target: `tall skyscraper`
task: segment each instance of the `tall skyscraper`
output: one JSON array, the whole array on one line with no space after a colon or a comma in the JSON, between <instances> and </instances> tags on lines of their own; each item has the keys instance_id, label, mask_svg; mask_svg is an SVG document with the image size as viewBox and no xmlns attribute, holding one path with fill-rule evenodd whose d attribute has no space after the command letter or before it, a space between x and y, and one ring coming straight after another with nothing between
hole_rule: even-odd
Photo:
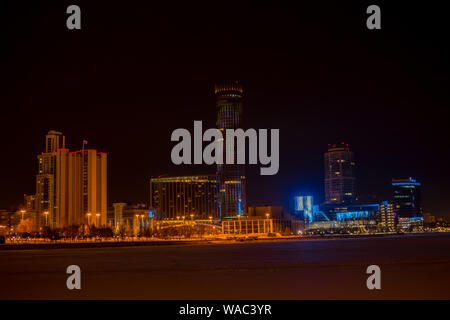
<instances>
[{"instance_id":1,"label":"tall skyscraper","mask_svg":"<svg viewBox=\"0 0 450 320\"><path fill-rule=\"evenodd\" d=\"M356 181L354 173L354 169L355 165L353 152L350 151L348 144L342 143L338 145L328 145L328 152L324 153L325 167L325 200L327 204L340 204L351 203L356 200Z\"/></svg>"},{"instance_id":2,"label":"tall skyscraper","mask_svg":"<svg viewBox=\"0 0 450 320\"><path fill-rule=\"evenodd\" d=\"M207 220L211 218L216 219L220 218L219 211L219 203L218 194L219 184L217 175L201 175L199 176L190 176L170 177L152 178L150 182L150 208L156 212L156 219L161 220L166 219L171 220L200 219Z\"/></svg>"},{"instance_id":3,"label":"tall skyscraper","mask_svg":"<svg viewBox=\"0 0 450 320\"><path fill-rule=\"evenodd\" d=\"M220 179L220 214L222 218L230 217L244 214L247 210L246 195L245 165L241 164L236 164L236 142L235 145L235 164L226 164L218 165L218 171ZM225 137L225 129L232 129L243 128L242 118L243 108L243 87L238 81L226 83L216 84L215 89L217 113L217 127ZM224 139L224 146L226 149L226 137Z\"/></svg>"},{"instance_id":4,"label":"tall skyscraper","mask_svg":"<svg viewBox=\"0 0 450 320\"><path fill-rule=\"evenodd\" d=\"M398 221L399 228L406 228L415 224L420 224L423 220L423 214L421 204L421 184L414 179L411 178L407 179L392 179L392 185L394 208Z\"/></svg>"},{"instance_id":5,"label":"tall skyscraper","mask_svg":"<svg viewBox=\"0 0 450 320\"><path fill-rule=\"evenodd\" d=\"M107 155L92 149L72 152L65 148L65 138L60 132L50 131L46 136L46 144L45 151L38 156L38 173L36 177L36 191L35 200L39 226L47 226L55 228L59 228L71 225L88 224L94 224L98 226L106 224L107 204L107 188L106 183Z\"/></svg>"}]
</instances>

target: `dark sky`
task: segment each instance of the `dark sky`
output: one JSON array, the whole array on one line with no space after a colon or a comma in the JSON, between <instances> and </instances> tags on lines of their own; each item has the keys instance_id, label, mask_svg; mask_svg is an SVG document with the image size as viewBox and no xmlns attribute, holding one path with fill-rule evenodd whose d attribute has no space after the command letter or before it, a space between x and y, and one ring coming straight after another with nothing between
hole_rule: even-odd
<instances>
[{"instance_id":1,"label":"dark sky","mask_svg":"<svg viewBox=\"0 0 450 320\"><path fill-rule=\"evenodd\" d=\"M0 197L0 209L20 204L24 193L35 193L36 156L44 149L44 136L49 129L63 131L70 149L80 149L82 140L88 138L89 146L108 153L108 201L148 201L150 176L216 172L214 167L175 166L170 162L171 132L180 127L192 130L194 120L203 120L204 127L214 127L216 114L213 88L215 81L240 80L245 88L245 126L253 128L280 128L280 172L274 176L259 176L259 165L248 168L248 204L280 204L291 207L293 196L300 193L311 194L323 201L323 155L329 143L345 141L355 153L359 194L362 199L388 199L390 192L390 178L416 177L423 185L424 212L450 216L447 197L450 193L449 139L449 51L446 47L449 29L445 10L437 4L366 2L315 2L311 4L274 2L212 1L196 4L186 1L163 7L119 1L54 1L54 6L34 3L8 4L2 1L1 16L1 84L0 107L2 111L0 130L2 142ZM78 3L82 12L82 30L70 32L66 27L66 6ZM382 12L382 30L371 31L366 28L366 7L371 4L379 4Z\"/></svg>"}]
</instances>

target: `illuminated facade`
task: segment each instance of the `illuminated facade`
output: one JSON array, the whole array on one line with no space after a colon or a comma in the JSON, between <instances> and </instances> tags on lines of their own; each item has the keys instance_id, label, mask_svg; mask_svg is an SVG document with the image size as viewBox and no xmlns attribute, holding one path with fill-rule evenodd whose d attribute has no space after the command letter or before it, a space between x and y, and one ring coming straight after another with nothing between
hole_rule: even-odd
<instances>
[{"instance_id":1,"label":"illuminated facade","mask_svg":"<svg viewBox=\"0 0 450 320\"><path fill-rule=\"evenodd\" d=\"M398 226L401 228L407 228L423 224L423 214L421 204L421 184L414 179L410 178L408 179L392 179L392 184L393 200L395 207L394 209L397 215L398 221Z\"/></svg>"},{"instance_id":2,"label":"illuminated facade","mask_svg":"<svg viewBox=\"0 0 450 320\"><path fill-rule=\"evenodd\" d=\"M222 233L226 235L253 234L266 234L274 232L274 224L273 219L253 219L239 218L237 219L226 220L222 221Z\"/></svg>"},{"instance_id":3,"label":"illuminated facade","mask_svg":"<svg viewBox=\"0 0 450 320\"><path fill-rule=\"evenodd\" d=\"M246 191L245 168L243 164L222 164L217 166L220 179L220 204L219 208L221 217L223 218L245 214L247 209L246 196ZM225 129L233 129L242 128L243 90L242 85L237 82L232 82L228 83L215 85L216 104L217 110L217 127L225 138ZM225 140L223 146L228 147ZM236 148L234 151L236 163Z\"/></svg>"},{"instance_id":4,"label":"illuminated facade","mask_svg":"<svg viewBox=\"0 0 450 320\"><path fill-rule=\"evenodd\" d=\"M325 204L321 206L320 210L314 209L314 220L305 225L305 228L311 230L324 230L324 232L338 233L343 232L352 232L361 233L376 232L377 226L377 219L380 208L380 204Z\"/></svg>"},{"instance_id":5,"label":"illuminated facade","mask_svg":"<svg viewBox=\"0 0 450 320\"><path fill-rule=\"evenodd\" d=\"M36 185L35 206L38 217L38 223L40 227L45 226L60 228L72 225L86 224L105 225L107 212L107 188L106 184L107 178L107 155L91 149L72 152L65 148L65 139L61 132L51 131L47 134L45 152L38 156L38 173L36 177Z\"/></svg>"},{"instance_id":6,"label":"illuminated facade","mask_svg":"<svg viewBox=\"0 0 450 320\"><path fill-rule=\"evenodd\" d=\"M314 221L315 219L315 213L317 206L314 206L313 196L297 196L295 197L294 198L294 211L303 219L309 221Z\"/></svg>"},{"instance_id":7,"label":"illuminated facade","mask_svg":"<svg viewBox=\"0 0 450 320\"><path fill-rule=\"evenodd\" d=\"M373 204L342 204L344 205L329 204L322 206L321 210L330 220L334 220L340 222L358 221L362 224L373 224L376 222L377 214L380 208L380 204L377 203Z\"/></svg>"},{"instance_id":8,"label":"illuminated facade","mask_svg":"<svg viewBox=\"0 0 450 320\"><path fill-rule=\"evenodd\" d=\"M380 205L380 209L378 213L378 227L379 231L386 232L391 232L395 231L396 223L394 207L395 207L394 203L391 201L383 201Z\"/></svg>"},{"instance_id":9,"label":"illuminated facade","mask_svg":"<svg viewBox=\"0 0 450 320\"><path fill-rule=\"evenodd\" d=\"M63 224L68 225L86 223L98 226L105 226L107 222L107 157L106 153L99 153L93 149L69 152L68 171L68 213L65 217Z\"/></svg>"},{"instance_id":10,"label":"illuminated facade","mask_svg":"<svg viewBox=\"0 0 450 320\"><path fill-rule=\"evenodd\" d=\"M331 204L338 204L351 203L356 200L356 181L354 173L355 164L353 152L350 151L348 144L341 143L340 145L329 145L328 150L324 155L325 165L325 202Z\"/></svg>"},{"instance_id":11,"label":"illuminated facade","mask_svg":"<svg viewBox=\"0 0 450 320\"><path fill-rule=\"evenodd\" d=\"M190 219L195 220L202 219L206 220L211 218L214 219L220 219L219 208L219 180L217 175L203 175L199 176L190 176L170 177L152 178L150 181L150 207L155 213L157 220L185 220Z\"/></svg>"}]
</instances>

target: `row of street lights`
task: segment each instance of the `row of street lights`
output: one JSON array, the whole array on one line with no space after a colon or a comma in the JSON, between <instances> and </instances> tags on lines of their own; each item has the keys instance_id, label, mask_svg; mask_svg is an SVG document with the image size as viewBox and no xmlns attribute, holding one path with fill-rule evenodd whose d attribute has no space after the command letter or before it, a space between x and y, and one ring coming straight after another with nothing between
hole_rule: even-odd
<instances>
[{"instance_id":1,"label":"row of street lights","mask_svg":"<svg viewBox=\"0 0 450 320\"><path fill-rule=\"evenodd\" d=\"M49 211L44 211L43 213L45 217L45 224L47 227L48 223L48 219ZM21 221L25 220L24 219L24 215L27 211L23 209L21 210L20 210L22 217L21 216Z\"/></svg>"},{"instance_id":2,"label":"row of street lights","mask_svg":"<svg viewBox=\"0 0 450 320\"><path fill-rule=\"evenodd\" d=\"M143 227L143 219L145 215L144 214L138 215L140 214L137 214L135 215L137 219L141 218L141 227Z\"/></svg>"},{"instance_id":3,"label":"row of street lights","mask_svg":"<svg viewBox=\"0 0 450 320\"><path fill-rule=\"evenodd\" d=\"M43 213L45 217L45 225L48 226L48 219L49 211L44 211ZM25 220L24 219L24 215L27 211L23 209L21 210L20 211L22 216L21 217L21 221ZM91 224L90 219L90 218L92 215L92 213L88 212L86 215L88 219L88 223L89 225ZM101 214L99 213L97 213L95 214L96 218L97 225L98 225ZM143 218L143 215L142 216Z\"/></svg>"},{"instance_id":4,"label":"row of street lights","mask_svg":"<svg viewBox=\"0 0 450 320\"><path fill-rule=\"evenodd\" d=\"M47 226L48 224L48 217L49 213L48 211L44 211L43 214L45 215L46 221L45 225ZM91 225L90 218L92 215L92 213L90 212L86 213L86 214L88 221L88 225ZM141 214L142 215L136 214L136 218L141 218L141 225L143 225L143 219L145 215ZM100 213L95 213L97 225L98 225L99 220L100 216ZM26 212L26 210L21 210L22 218L22 222L24 219L24 215ZM186 216L176 216L177 220L179 220L181 217L184 221L186 217ZM267 219L271 216L270 215L269 213L266 213L266 217ZM194 217L194 214L191 214L190 217L192 221ZM212 216L209 216L209 220L212 221ZM237 217L240 218L242 217L238 215Z\"/></svg>"},{"instance_id":5,"label":"row of street lights","mask_svg":"<svg viewBox=\"0 0 450 320\"><path fill-rule=\"evenodd\" d=\"M92 219L90 219L92 215L92 214L93 213L90 212L86 213L86 214L88 221L88 225L91 225L91 221L90 220ZM95 214L96 218L96 224L97 226L99 225L99 221L101 214L99 213L97 213Z\"/></svg>"},{"instance_id":6,"label":"row of street lights","mask_svg":"<svg viewBox=\"0 0 450 320\"><path fill-rule=\"evenodd\" d=\"M186 216L178 216L176 217L178 221L180 219L182 218L184 221L186 218ZM191 219L192 221L194 217L194 214L192 214L190 215Z\"/></svg>"},{"instance_id":7,"label":"row of street lights","mask_svg":"<svg viewBox=\"0 0 450 320\"><path fill-rule=\"evenodd\" d=\"M269 220L270 214L270 213L266 213L265 215L267 220L268 218ZM239 215L237 215L237 218L241 218L241 216Z\"/></svg>"}]
</instances>

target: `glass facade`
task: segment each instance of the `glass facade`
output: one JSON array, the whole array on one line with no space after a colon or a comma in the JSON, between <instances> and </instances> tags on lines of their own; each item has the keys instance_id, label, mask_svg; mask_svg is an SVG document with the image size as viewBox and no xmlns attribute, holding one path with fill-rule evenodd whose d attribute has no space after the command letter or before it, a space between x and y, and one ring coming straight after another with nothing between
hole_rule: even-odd
<instances>
[{"instance_id":1,"label":"glass facade","mask_svg":"<svg viewBox=\"0 0 450 320\"><path fill-rule=\"evenodd\" d=\"M354 170L355 165L353 152L351 152L347 144L342 143L338 145L329 145L328 152L324 153L325 167L325 197L326 203L333 203L337 204L348 203L353 203L356 199L356 184Z\"/></svg>"},{"instance_id":2,"label":"glass facade","mask_svg":"<svg viewBox=\"0 0 450 320\"><path fill-rule=\"evenodd\" d=\"M152 211L154 211L158 220L186 220L190 219L197 220L206 220L211 218L216 219L220 218L219 213L219 204L218 193L219 186L218 175L190 176L152 178L150 182L150 206Z\"/></svg>"},{"instance_id":3,"label":"glass facade","mask_svg":"<svg viewBox=\"0 0 450 320\"><path fill-rule=\"evenodd\" d=\"M423 219L423 214L421 204L421 184L414 179L411 178L407 179L392 179L392 193L395 213L396 213L399 225L408 226L411 224L416 224Z\"/></svg>"},{"instance_id":4,"label":"glass facade","mask_svg":"<svg viewBox=\"0 0 450 320\"><path fill-rule=\"evenodd\" d=\"M234 152L235 158L235 164L226 164L218 165L218 171L220 179L220 197L219 209L221 218L243 215L247 211L245 169L244 165L240 164L236 164L236 143ZM237 82L231 82L216 85L215 89L217 113L217 127L225 137L225 129L235 129L242 128L242 110L243 90L242 85ZM224 145L227 149L226 137L224 139Z\"/></svg>"}]
</instances>

